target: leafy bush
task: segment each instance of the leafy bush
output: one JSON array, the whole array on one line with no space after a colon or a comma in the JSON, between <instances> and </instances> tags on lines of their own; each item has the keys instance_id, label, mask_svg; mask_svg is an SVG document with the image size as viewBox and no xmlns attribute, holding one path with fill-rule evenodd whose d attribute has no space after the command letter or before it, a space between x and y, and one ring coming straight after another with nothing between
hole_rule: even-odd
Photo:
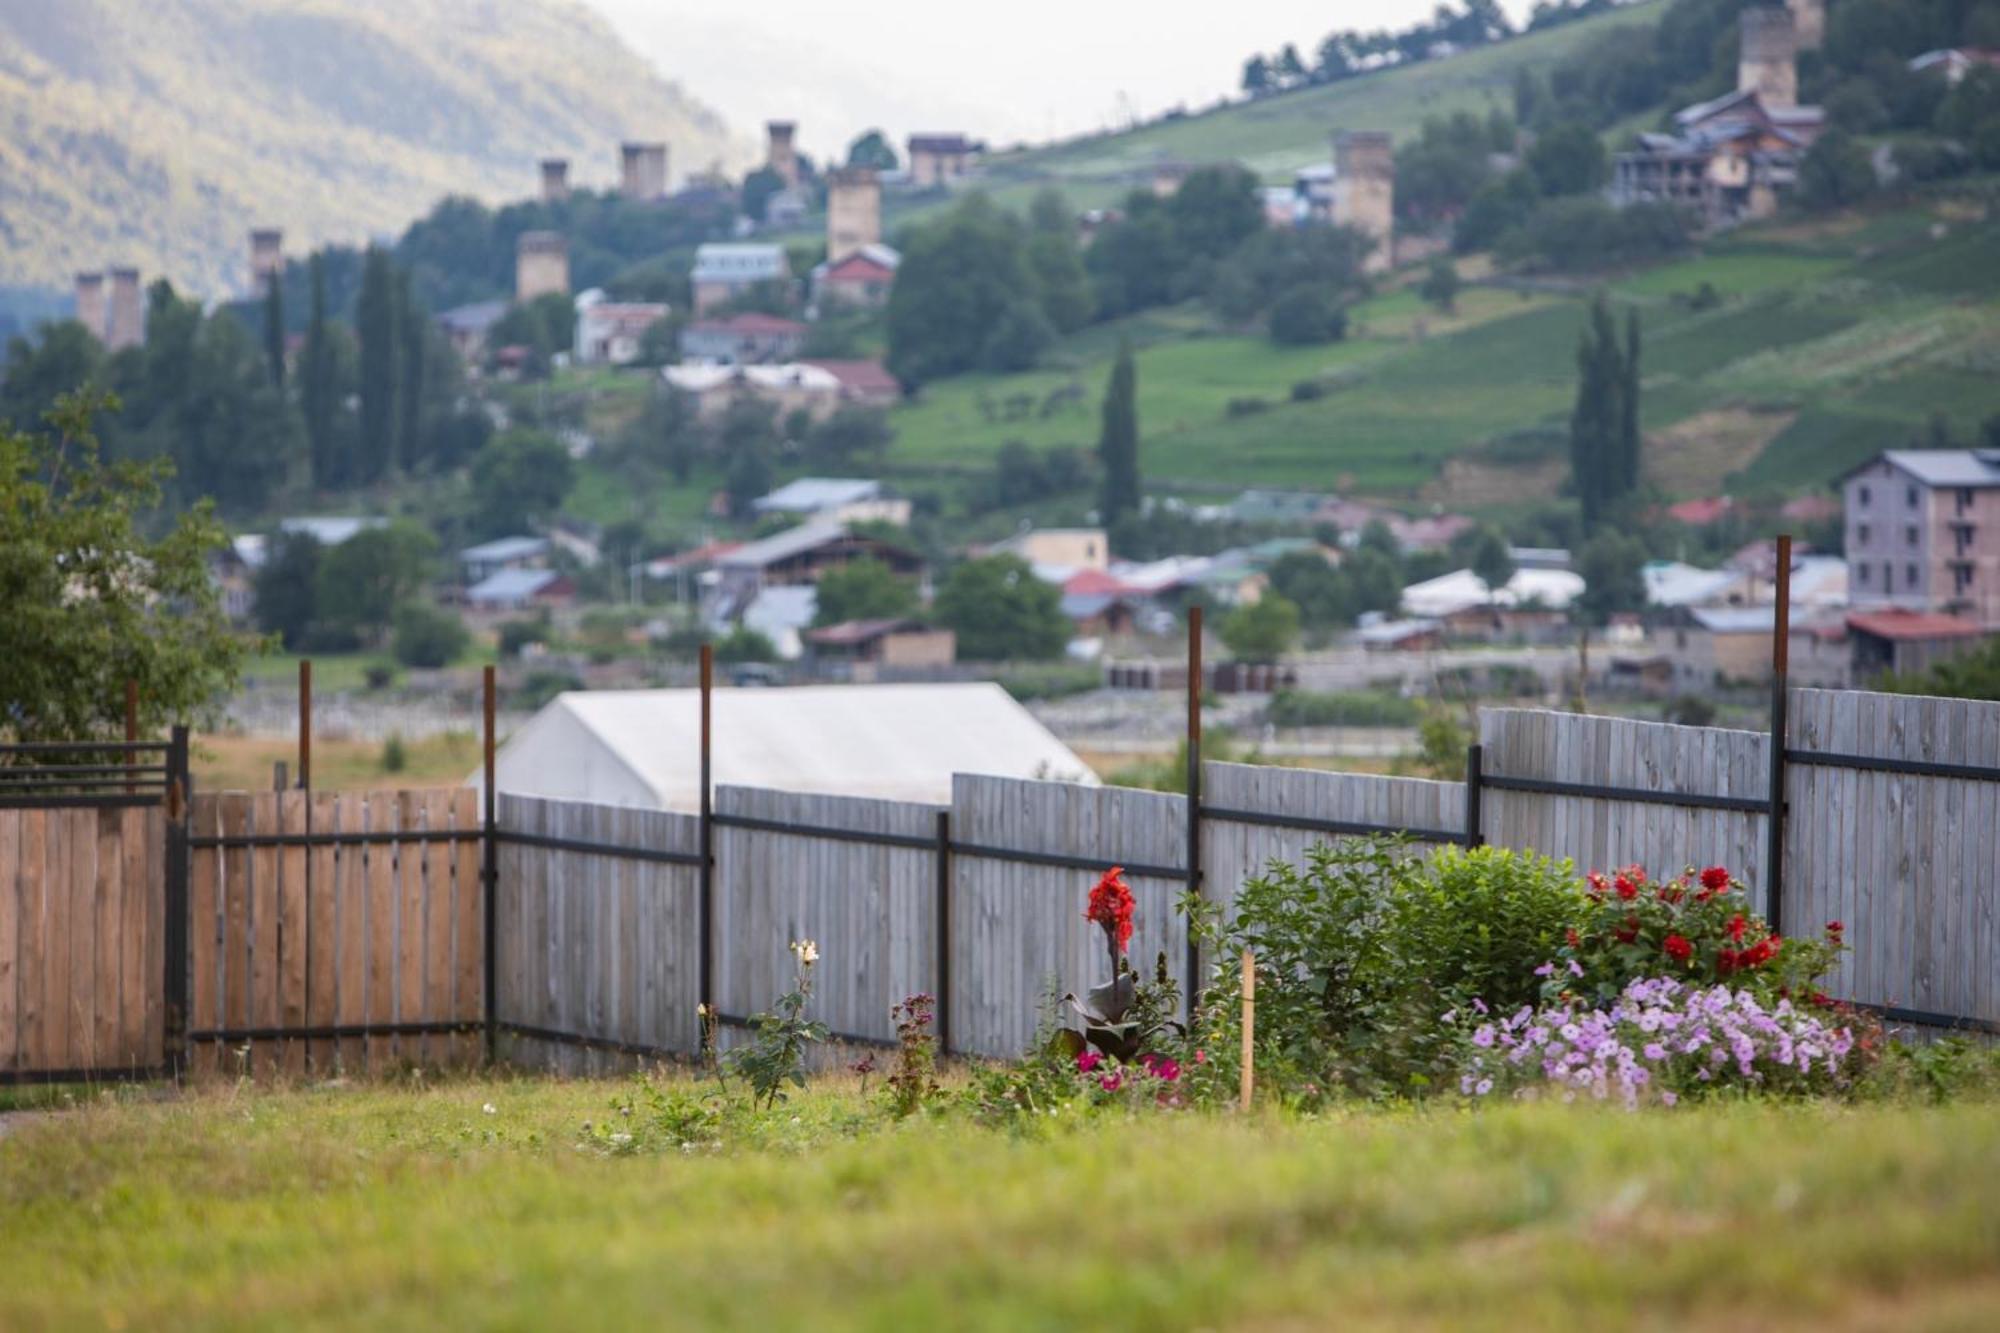
<instances>
[{"instance_id":1,"label":"leafy bush","mask_svg":"<svg viewBox=\"0 0 2000 1333\"><path fill-rule=\"evenodd\" d=\"M1237 419L1263 413L1269 409L1270 403L1264 398L1252 396L1246 397L1235 397L1228 400L1225 406L1226 418Z\"/></svg>"},{"instance_id":2,"label":"leafy bush","mask_svg":"<svg viewBox=\"0 0 2000 1333\"><path fill-rule=\"evenodd\" d=\"M1023 703L1039 700L1060 698L1089 692L1103 685L1103 671L1098 665L1083 663L1051 663L1044 665L1026 665L1014 667L996 675L995 681L1015 699Z\"/></svg>"},{"instance_id":3,"label":"leafy bush","mask_svg":"<svg viewBox=\"0 0 2000 1333\"><path fill-rule=\"evenodd\" d=\"M1415 725L1421 719L1421 709L1416 702L1394 694L1374 691L1321 692L1282 690L1274 695L1266 710L1266 720L1274 726L1287 727L1368 726L1395 727Z\"/></svg>"},{"instance_id":4,"label":"leafy bush","mask_svg":"<svg viewBox=\"0 0 2000 1333\"><path fill-rule=\"evenodd\" d=\"M380 766L385 773L401 773L407 766L407 751L405 743L400 734L391 734L384 743L380 760Z\"/></svg>"},{"instance_id":5,"label":"leafy bush","mask_svg":"<svg viewBox=\"0 0 2000 1333\"><path fill-rule=\"evenodd\" d=\"M1316 400L1325 396L1328 391L1328 386L1323 380L1309 379L1296 382L1290 388L1290 399L1294 402L1303 402Z\"/></svg>"},{"instance_id":6,"label":"leafy bush","mask_svg":"<svg viewBox=\"0 0 2000 1333\"><path fill-rule=\"evenodd\" d=\"M1545 999L1578 998L1608 1006L1635 980L1666 975L1697 985L1729 985L1771 1002L1784 995L1805 998L1831 969L1843 948L1841 922L1828 922L1823 940L1782 940L1750 908L1744 887L1720 866L1695 873L1691 868L1674 879L1654 883L1642 868L1633 865L1609 877L1594 873L1587 878L1586 909L1563 945L1541 969Z\"/></svg>"},{"instance_id":7,"label":"leafy bush","mask_svg":"<svg viewBox=\"0 0 2000 1333\"><path fill-rule=\"evenodd\" d=\"M1279 299L1269 310L1269 332L1273 340L1283 345L1308 345L1339 341L1346 333L1347 313L1334 297L1318 287L1306 286L1296 289Z\"/></svg>"},{"instance_id":8,"label":"leafy bush","mask_svg":"<svg viewBox=\"0 0 2000 1333\"><path fill-rule=\"evenodd\" d=\"M449 613L417 603L410 603L402 607L395 616L392 650L396 660L406 666L434 669L448 665L464 651L469 641L469 635L459 620Z\"/></svg>"},{"instance_id":9,"label":"leafy bush","mask_svg":"<svg viewBox=\"0 0 2000 1333\"><path fill-rule=\"evenodd\" d=\"M1538 993L1534 970L1581 914L1585 904L1569 864L1491 847L1418 858L1394 840L1350 840L1309 849L1304 867L1274 862L1266 875L1248 881L1238 893L1233 919L1224 924L1211 910L1196 928L1223 965L1202 1008L1213 1014L1233 1014L1240 999L1240 954L1252 951L1258 968L1258 1060L1281 1080L1318 1089L1342 1086L1367 1094L1411 1094L1429 1090L1452 1065L1452 1035L1439 1025L1441 1016L1485 994L1498 1004L1526 1004Z\"/></svg>"},{"instance_id":10,"label":"leafy bush","mask_svg":"<svg viewBox=\"0 0 2000 1333\"><path fill-rule=\"evenodd\" d=\"M1732 1088L1794 1094L1827 1093L1849 1089L1876 1048L1874 1028L1837 1009L1799 1008L1786 998L1769 1005L1752 991L1720 985L1704 988L1670 977L1633 979L1606 1008L1523 1007L1509 1017L1475 1023L1465 1044L1459 1087L1464 1094L1481 1097L1510 1091L1530 1096L1559 1090L1565 1101L1584 1093L1600 1101L1616 1096L1629 1109L1648 1099L1670 1106L1682 1097Z\"/></svg>"}]
</instances>

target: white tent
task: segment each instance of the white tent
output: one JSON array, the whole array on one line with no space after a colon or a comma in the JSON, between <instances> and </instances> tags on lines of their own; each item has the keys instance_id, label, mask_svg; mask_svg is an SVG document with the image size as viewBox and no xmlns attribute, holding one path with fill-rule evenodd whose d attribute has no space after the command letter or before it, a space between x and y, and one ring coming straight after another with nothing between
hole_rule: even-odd
<instances>
[{"instance_id":1,"label":"white tent","mask_svg":"<svg viewBox=\"0 0 2000 1333\"><path fill-rule=\"evenodd\" d=\"M948 804L954 772L1096 783L1082 761L999 686L988 683L717 689L712 700L712 773L715 784ZM683 690L565 692L547 705L500 748L495 766L499 792L691 812L699 806L699 691Z\"/></svg>"}]
</instances>

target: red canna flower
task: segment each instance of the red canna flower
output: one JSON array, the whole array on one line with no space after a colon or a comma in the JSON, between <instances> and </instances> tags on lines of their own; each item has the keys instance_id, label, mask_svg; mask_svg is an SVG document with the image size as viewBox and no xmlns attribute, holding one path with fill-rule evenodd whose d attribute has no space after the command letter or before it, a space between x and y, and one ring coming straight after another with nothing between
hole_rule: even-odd
<instances>
[{"instance_id":1,"label":"red canna flower","mask_svg":"<svg viewBox=\"0 0 2000 1333\"><path fill-rule=\"evenodd\" d=\"M1677 934L1669 934L1663 942L1663 950L1677 962L1685 963L1692 955L1692 945L1688 940Z\"/></svg>"},{"instance_id":2,"label":"red canna flower","mask_svg":"<svg viewBox=\"0 0 2000 1333\"><path fill-rule=\"evenodd\" d=\"M1125 950L1133 933L1134 899L1128 884L1124 880L1122 867L1114 866L1104 874L1090 892L1085 918L1100 926L1114 942L1116 950L1121 953Z\"/></svg>"},{"instance_id":3,"label":"red canna flower","mask_svg":"<svg viewBox=\"0 0 2000 1333\"><path fill-rule=\"evenodd\" d=\"M1719 892L1727 888L1730 882L1730 873L1726 868L1719 866L1711 866L1701 871L1700 878L1703 887L1713 892Z\"/></svg>"}]
</instances>

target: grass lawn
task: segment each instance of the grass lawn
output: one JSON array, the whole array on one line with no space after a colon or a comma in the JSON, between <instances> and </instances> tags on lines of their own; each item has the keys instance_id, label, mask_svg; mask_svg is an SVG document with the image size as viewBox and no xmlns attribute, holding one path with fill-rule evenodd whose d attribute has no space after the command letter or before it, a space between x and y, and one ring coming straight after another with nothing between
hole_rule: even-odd
<instances>
[{"instance_id":1,"label":"grass lawn","mask_svg":"<svg viewBox=\"0 0 2000 1333\"><path fill-rule=\"evenodd\" d=\"M520 1078L407 1087L217 1090L156 1101L108 1094L77 1109L0 1121L0 1327L263 1327L1091 1328L1991 1327L2000 1310L2000 1108L1731 1104L1640 1114L1559 1106L1344 1112L1321 1118L1179 1114L996 1131L957 1118L895 1126L847 1087L813 1091L715 1152L609 1155L584 1141L624 1085Z\"/></svg>"},{"instance_id":2,"label":"grass lawn","mask_svg":"<svg viewBox=\"0 0 2000 1333\"><path fill-rule=\"evenodd\" d=\"M314 788L329 791L427 787L457 784L479 768L481 757L479 737L471 731L404 740L404 767L393 772L384 766L384 742L315 737L312 758ZM260 791L270 789L275 762L287 763L290 779L296 781L297 743L292 738L235 736L203 733L195 738L192 766L198 791Z\"/></svg>"}]
</instances>

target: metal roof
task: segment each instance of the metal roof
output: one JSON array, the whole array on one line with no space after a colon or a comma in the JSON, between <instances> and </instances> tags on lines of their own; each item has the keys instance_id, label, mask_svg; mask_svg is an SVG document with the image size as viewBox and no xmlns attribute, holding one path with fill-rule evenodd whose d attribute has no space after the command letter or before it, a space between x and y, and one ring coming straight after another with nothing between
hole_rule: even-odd
<instances>
[{"instance_id":1,"label":"metal roof","mask_svg":"<svg viewBox=\"0 0 2000 1333\"><path fill-rule=\"evenodd\" d=\"M803 524L741 546L721 557L717 563L724 566L760 568L844 538L849 533L845 524L836 522Z\"/></svg>"},{"instance_id":2,"label":"metal roof","mask_svg":"<svg viewBox=\"0 0 2000 1333\"><path fill-rule=\"evenodd\" d=\"M463 549L459 554L462 561L477 562L500 561L533 557L545 553L549 546L547 539L533 536L509 536Z\"/></svg>"},{"instance_id":3,"label":"metal roof","mask_svg":"<svg viewBox=\"0 0 2000 1333\"><path fill-rule=\"evenodd\" d=\"M559 572L546 569L504 569L495 572L467 590L466 598L474 604L496 603L501 604L527 600L562 578Z\"/></svg>"},{"instance_id":4,"label":"metal roof","mask_svg":"<svg viewBox=\"0 0 2000 1333\"><path fill-rule=\"evenodd\" d=\"M805 477L796 479L753 501L752 508L758 512L814 513L826 509L876 498L883 488L878 480L860 479Z\"/></svg>"},{"instance_id":5,"label":"metal roof","mask_svg":"<svg viewBox=\"0 0 2000 1333\"><path fill-rule=\"evenodd\" d=\"M1889 450L1880 455L1882 459L1931 486L1956 488L2000 486L2000 450Z\"/></svg>"}]
</instances>

